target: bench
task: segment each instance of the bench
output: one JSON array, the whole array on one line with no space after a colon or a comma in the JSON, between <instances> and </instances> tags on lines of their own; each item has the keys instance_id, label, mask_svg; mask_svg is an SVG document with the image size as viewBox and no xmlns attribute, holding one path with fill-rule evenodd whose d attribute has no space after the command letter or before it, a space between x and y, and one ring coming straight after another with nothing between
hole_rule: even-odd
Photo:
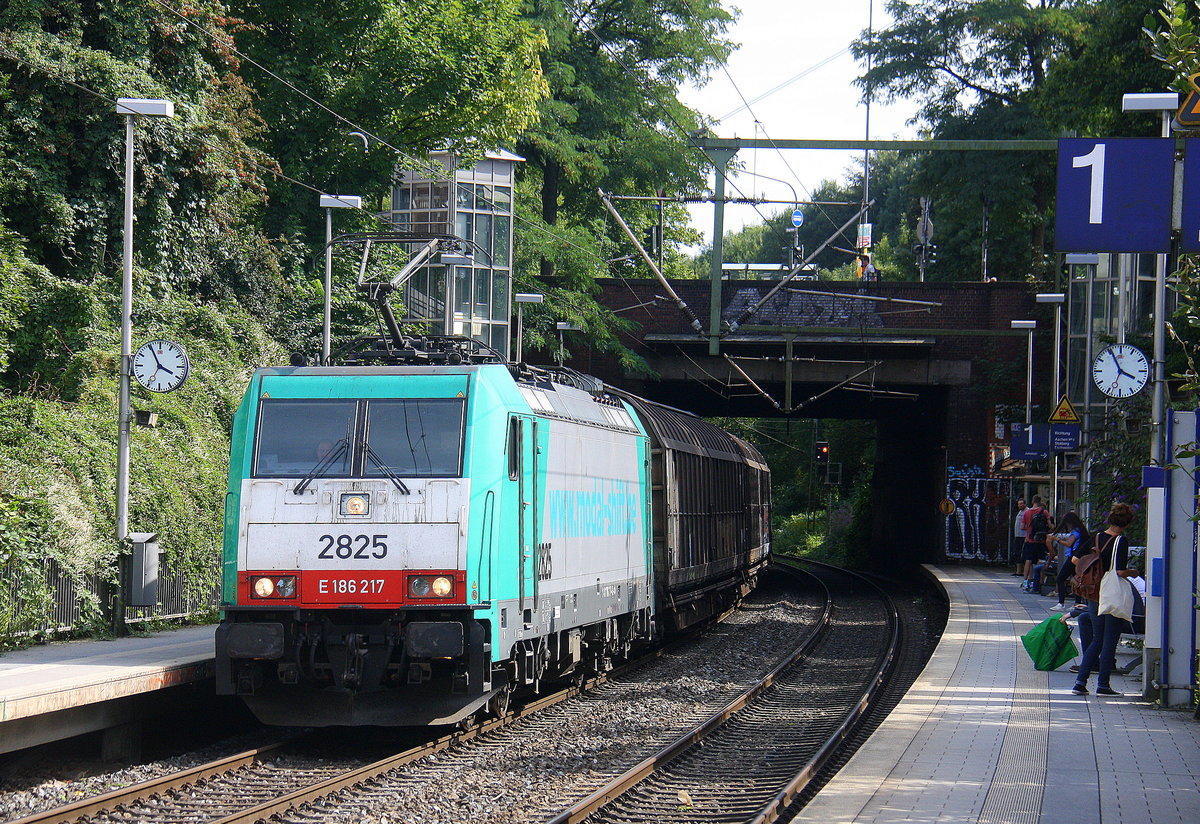
<instances>
[{"instance_id":1,"label":"bench","mask_svg":"<svg viewBox=\"0 0 1200 824\"><path fill-rule=\"evenodd\" d=\"M1119 638L1116 650L1117 664L1116 671L1123 675L1133 675L1142 667L1143 661L1144 633L1123 633Z\"/></svg>"}]
</instances>

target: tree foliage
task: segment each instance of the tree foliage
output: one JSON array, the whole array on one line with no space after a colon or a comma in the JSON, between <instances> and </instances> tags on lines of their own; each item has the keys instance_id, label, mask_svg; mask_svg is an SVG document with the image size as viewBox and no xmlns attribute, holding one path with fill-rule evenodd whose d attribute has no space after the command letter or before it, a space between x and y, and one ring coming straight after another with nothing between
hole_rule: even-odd
<instances>
[{"instance_id":1,"label":"tree foliage","mask_svg":"<svg viewBox=\"0 0 1200 824\"><path fill-rule=\"evenodd\" d=\"M388 194L394 168L417 161L424 167L426 152L445 147L469 154L509 144L537 118L538 104L548 91L538 60L546 39L536 27L520 19L518 0L343 0L322 4L299 4L277 0L252 0L237 7L249 25L237 37L240 50L254 59L241 69L260 95L259 109L267 125L266 141L270 151L288 173L326 191L364 195L364 203L376 204ZM320 223L316 195L281 180L273 182L266 224L270 232L313 231ZM360 128L379 138L353 135Z\"/></svg>"},{"instance_id":2,"label":"tree foliage","mask_svg":"<svg viewBox=\"0 0 1200 824\"><path fill-rule=\"evenodd\" d=\"M733 17L715 0L598 0L578 4L556 0L527 0L526 17L546 32L548 47L541 60L551 95L541 103L538 122L522 134L517 149L528 161L523 172L535 182L541 220L548 226L584 223L604 215L595 188L599 187L618 194L652 195L657 191L676 192L699 189L708 165L702 153L689 146L687 134L701 125L699 116L678 101L677 88L684 81L701 81L727 58L731 45L723 36ZM639 230L650 224L652 209L631 207L628 211ZM555 272L551 260L541 268L543 276Z\"/></svg>"},{"instance_id":3,"label":"tree foliage","mask_svg":"<svg viewBox=\"0 0 1200 824\"><path fill-rule=\"evenodd\" d=\"M1120 114L1121 94L1155 89L1157 82L1146 41L1139 34L1140 22L1154 4L1145 0L923 0L891 0L887 7L894 24L856 41L852 48L860 60L872 56L872 67L857 82L872 99L916 98L922 104L917 118L930 137L948 140L1054 138L1066 133L1124 135L1145 132L1149 124ZM909 192L910 203L923 196L933 199L939 261L930 274L933 279L966 280L981 276L984 213L989 214L988 275L1007 279L1048 276L1052 269L1050 227L1053 214L1054 167L1052 153L959 153L931 152L918 157Z\"/></svg>"}]
</instances>

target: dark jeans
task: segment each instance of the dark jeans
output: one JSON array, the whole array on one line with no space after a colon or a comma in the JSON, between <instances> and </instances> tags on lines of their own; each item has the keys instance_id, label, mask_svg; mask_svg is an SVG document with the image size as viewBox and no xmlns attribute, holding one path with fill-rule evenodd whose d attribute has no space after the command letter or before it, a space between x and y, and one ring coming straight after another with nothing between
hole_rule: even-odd
<instances>
[{"instance_id":1,"label":"dark jeans","mask_svg":"<svg viewBox=\"0 0 1200 824\"><path fill-rule=\"evenodd\" d=\"M1088 610L1079 616L1080 638L1084 650L1077 679L1077 685L1086 685L1092 671L1098 671L1097 688L1110 688L1110 675L1115 666L1115 650L1121 634L1132 630L1129 622L1110 615L1098 615L1098 602L1088 601Z\"/></svg>"},{"instance_id":2,"label":"dark jeans","mask_svg":"<svg viewBox=\"0 0 1200 824\"><path fill-rule=\"evenodd\" d=\"M1067 597L1073 595L1070 587L1069 580L1072 576L1074 572L1074 567L1069 558L1064 560L1059 569L1056 580L1057 591L1059 603L1066 604Z\"/></svg>"}]
</instances>

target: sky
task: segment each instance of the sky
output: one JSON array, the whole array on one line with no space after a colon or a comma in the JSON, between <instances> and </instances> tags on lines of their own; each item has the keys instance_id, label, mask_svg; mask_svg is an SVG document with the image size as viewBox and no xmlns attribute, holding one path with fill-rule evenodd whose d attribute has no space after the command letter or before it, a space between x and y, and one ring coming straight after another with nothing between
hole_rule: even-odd
<instances>
[{"instance_id":1,"label":"sky","mask_svg":"<svg viewBox=\"0 0 1200 824\"><path fill-rule=\"evenodd\" d=\"M867 28L871 3L876 30L888 23L883 0L840 0L834 4L817 0L739 0L740 16L728 35L739 46L728 62L728 76L719 69L706 86L681 90L682 102L722 122L713 127L717 137L862 140L866 135L866 111L860 90L852 81L865 70L850 54L847 46ZM804 199L825 179L841 179L852 163L861 168L862 153L833 150L744 150L736 157L750 171L788 182L792 186L743 173L732 179L743 194L783 200ZM915 138L915 129L905 124L917 110L913 101L886 105L873 103L870 109L870 137L874 139ZM730 204L725 213L726 232L762 222L754 207ZM711 205L692 205L692 225L710 240L713 215ZM806 71L805 75L757 103L754 99ZM757 207L767 217L789 206L783 204L765 204ZM752 107L725 117L743 105L738 89Z\"/></svg>"}]
</instances>

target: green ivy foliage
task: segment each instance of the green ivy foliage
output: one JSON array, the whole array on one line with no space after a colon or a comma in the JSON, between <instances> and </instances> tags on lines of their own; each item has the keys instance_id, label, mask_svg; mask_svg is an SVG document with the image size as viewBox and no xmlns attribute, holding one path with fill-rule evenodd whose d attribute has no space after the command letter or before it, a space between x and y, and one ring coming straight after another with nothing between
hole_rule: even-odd
<instances>
[{"instance_id":1,"label":"green ivy foliage","mask_svg":"<svg viewBox=\"0 0 1200 824\"><path fill-rule=\"evenodd\" d=\"M133 408L159 413L157 429L133 427L131 444L130 529L159 533L166 564L182 574L186 592L198 598L212 590L219 568L222 515L232 417L254 366L283 363L283 353L246 309L231 301L207 305L174 293L155 298L142 290L134 333L135 345L158 336L180 341L192 360L192 376L177 393L153 394L133 385ZM119 549L113 537L118 395L119 300L95 288L73 284L76 300L92 307L94 327L78 346L39 361L34 350L18 352L21 362L37 363L38 375L49 376L52 365L69 377L70 394L58 392L55 383L29 381L32 393L0 396L0 494L27 503L34 519L23 529L38 536L28 552L56 559L69 575L81 581L89 574L114 579ZM85 612L97 613L94 596L86 595ZM32 302L41 311L40 294Z\"/></svg>"},{"instance_id":2,"label":"green ivy foliage","mask_svg":"<svg viewBox=\"0 0 1200 824\"><path fill-rule=\"evenodd\" d=\"M0 492L0 581L7 582L8 586L0 590L0 650L11 644L13 640L35 634L47 622L53 607L53 594L44 574L45 541L42 528L49 515L44 501L20 497Z\"/></svg>"}]
</instances>

